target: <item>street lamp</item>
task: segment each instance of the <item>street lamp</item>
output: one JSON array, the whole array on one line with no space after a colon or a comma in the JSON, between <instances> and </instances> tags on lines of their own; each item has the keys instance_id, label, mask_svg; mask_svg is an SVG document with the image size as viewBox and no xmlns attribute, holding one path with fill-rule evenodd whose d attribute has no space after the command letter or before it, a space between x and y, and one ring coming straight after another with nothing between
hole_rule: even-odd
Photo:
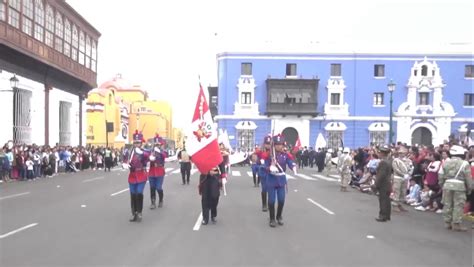
<instances>
[{"instance_id":1,"label":"street lamp","mask_svg":"<svg viewBox=\"0 0 474 267\"><path fill-rule=\"evenodd\" d=\"M387 84L388 90L390 94L390 107L389 126L389 145L393 144L392 143L393 132L392 128L393 114L392 108L393 102L393 93L395 90L396 84L392 81L394 80L389 80L391 81Z\"/></svg>"},{"instance_id":2,"label":"street lamp","mask_svg":"<svg viewBox=\"0 0 474 267\"><path fill-rule=\"evenodd\" d=\"M14 76L10 78L10 84L12 89L15 90L17 87L19 81L15 74L14 75Z\"/></svg>"}]
</instances>

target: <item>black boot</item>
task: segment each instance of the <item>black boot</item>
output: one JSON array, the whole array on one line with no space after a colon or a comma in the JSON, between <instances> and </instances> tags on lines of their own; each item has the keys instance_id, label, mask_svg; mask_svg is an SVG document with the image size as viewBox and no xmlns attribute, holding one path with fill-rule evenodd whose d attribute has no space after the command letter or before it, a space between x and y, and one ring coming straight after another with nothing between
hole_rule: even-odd
<instances>
[{"instance_id":1,"label":"black boot","mask_svg":"<svg viewBox=\"0 0 474 267\"><path fill-rule=\"evenodd\" d=\"M265 212L268 210L267 203L267 194L266 192L262 192L261 194L262 202L262 211Z\"/></svg>"},{"instance_id":2,"label":"black boot","mask_svg":"<svg viewBox=\"0 0 474 267\"><path fill-rule=\"evenodd\" d=\"M272 227L276 227L275 214L275 204L270 204L268 205L269 209L270 219L269 226Z\"/></svg>"},{"instance_id":3,"label":"black boot","mask_svg":"<svg viewBox=\"0 0 474 267\"><path fill-rule=\"evenodd\" d=\"M160 209L163 205L163 199L164 193L163 195L163 190L158 190L159 200L158 208L159 207Z\"/></svg>"},{"instance_id":4,"label":"black boot","mask_svg":"<svg viewBox=\"0 0 474 267\"><path fill-rule=\"evenodd\" d=\"M253 179L254 187L257 187L257 181L256 174L253 174Z\"/></svg>"},{"instance_id":5,"label":"black boot","mask_svg":"<svg viewBox=\"0 0 474 267\"><path fill-rule=\"evenodd\" d=\"M137 202L137 222L141 222L142 218L143 202L143 194L137 194L137 198L136 196Z\"/></svg>"},{"instance_id":6,"label":"black boot","mask_svg":"<svg viewBox=\"0 0 474 267\"><path fill-rule=\"evenodd\" d=\"M284 203L278 203L278 205L276 219L279 225L283 225L282 213L284 205Z\"/></svg>"},{"instance_id":7,"label":"black boot","mask_svg":"<svg viewBox=\"0 0 474 267\"><path fill-rule=\"evenodd\" d=\"M128 220L131 222L133 222L137 220L136 205L136 194L132 194L130 195L131 203L131 209L132 217Z\"/></svg>"},{"instance_id":8,"label":"black boot","mask_svg":"<svg viewBox=\"0 0 474 267\"><path fill-rule=\"evenodd\" d=\"M156 192L155 188L150 187L150 188L151 204L150 209L155 209L156 207Z\"/></svg>"}]
</instances>

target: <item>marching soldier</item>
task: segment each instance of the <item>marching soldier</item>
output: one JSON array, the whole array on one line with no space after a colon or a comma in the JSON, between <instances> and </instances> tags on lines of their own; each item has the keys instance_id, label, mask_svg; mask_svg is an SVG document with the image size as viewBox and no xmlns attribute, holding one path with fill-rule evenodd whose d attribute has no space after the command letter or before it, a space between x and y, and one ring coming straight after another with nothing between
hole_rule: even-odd
<instances>
[{"instance_id":1,"label":"marching soldier","mask_svg":"<svg viewBox=\"0 0 474 267\"><path fill-rule=\"evenodd\" d=\"M375 183L372 187L372 192L377 193L378 191L379 205L379 216L374 219L379 222L383 222L390 221L391 213L391 205L390 200L391 188L392 164L389 159L389 155L391 151L388 146L384 146L379 148L379 156L381 160L378 165L376 171L376 178Z\"/></svg>"},{"instance_id":2,"label":"marching soldier","mask_svg":"<svg viewBox=\"0 0 474 267\"><path fill-rule=\"evenodd\" d=\"M268 165L270 165L271 143L272 137L269 135L264 137L263 144L263 148L256 153L258 158L257 162L258 166L258 176L261 188L261 192L262 210L264 212L268 211L267 199L268 201L267 179L268 171L266 167Z\"/></svg>"},{"instance_id":3,"label":"marching soldier","mask_svg":"<svg viewBox=\"0 0 474 267\"><path fill-rule=\"evenodd\" d=\"M471 173L469 163L464 160L465 155L465 151L463 147L457 145L453 145L450 150L451 160L446 161L440 172L439 184L443 190L442 200L444 205L443 210L443 216L446 228L456 231L467 231L467 229L461 226L464 205L466 201L466 192L468 195L471 191Z\"/></svg>"},{"instance_id":4,"label":"marching soldier","mask_svg":"<svg viewBox=\"0 0 474 267\"><path fill-rule=\"evenodd\" d=\"M156 192L158 192L159 200L158 206L160 209L163 205L163 188L162 188L165 172L164 164L167 157L167 153L162 149L166 141L157 134L154 139L154 147L153 151L150 156L150 163L149 178L150 190L151 204L150 209L156 209Z\"/></svg>"},{"instance_id":5,"label":"marching soldier","mask_svg":"<svg viewBox=\"0 0 474 267\"><path fill-rule=\"evenodd\" d=\"M130 221L140 222L142 220L143 198L143 192L147 179L146 166L149 160L149 151L144 150L141 148L144 141L142 133L141 135L137 130L133 136L134 144L134 149L130 152L129 165L130 172L128 178L129 185L131 197L131 204L132 216Z\"/></svg>"},{"instance_id":6,"label":"marching soldier","mask_svg":"<svg viewBox=\"0 0 474 267\"><path fill-rule=\"evenodd\" d=\"M397 212L406 212L407 210L403 208L402 203L405 199L407 187L407 184L410 178L413 171L413 165L411 160L407 156L408 151L404 146L400 146L397 151L397 156L392 160L393 176L393 192L394 190L393 205L395 206L393 210Z\"/></svg>"},{"instance_id":7,"label":"marching soldier","mask_svg":"<svg viewBox=\"0 0 474 267\"><path fill-rule=\"evenodd\" d=\"M188 186L190 182L191 162L191 158L187 152L185 147L183 147L183 149L179 152L177 156L179 160L180 165L180 169L182 178L182 185L185 185L187 182Z\"/></svg>"},{"instance_id":8,"label":"marching soldier","mask_svg":"<svg viewBox=\"0 0 474 267\"><path fill-rule=\"evenodd\" d=\"M293 170L296 174L296 165L292 159L292 156L288 153L283 151L284 138L280 134L273 137L273 148L274 150L270 158L272 160L266 162L266 166L268 170L267 180L268 198L268 203L270 219L269 223L270 227L276 227L276 223L283 225L283 221L282 214L285 201L285 192L287 184L286 174L285 172L287 166ZM275 222L275 203L276 197L278 200L278 204Z\"/></svg>"},{"instance_id":9,"label":"marching soldier","mask_svg":"<svg viewBox=\"0 0 474 267\"><path fill-rule=\"evenodd\" d=\"M201 196L202 212L203 219L201 223L206 226L209 222L209 215L213 225L218 221L216 220L217 214L217 208L219 200L220 192L220 188L222 184L222 179L225 175L225 163L224 160L221 164L215 167L209 171L209 173L200 175L199 188L199 192Z\"/></svg>"},{"instance_id":10,"label":"marching soldier","mask_svg":"<svg viewBox=\"0 0 474 267\"><path fill-rule=\"evenodd\" d=\"M260 148L256 147L254 152L250 155L250 159L252 174L253 179L254 187L258 187L259 181L260 178L257 179L258 169L258 157L259 149Z\"/></svg>"},{"instance_id":11,"label":"marching soldier","mask_svg":"<svg viewBox=\"0 0 474 267\"><path fill-rule=\"evenodd\" d=\"M341 186L340 191L343 192L348 192L347 187L351 179L351 177L352 157L349 155L350 151L349 147L345 147L343 150L343 153L341 157L339 170L341 175Z\"/></svg>"}]
</instances>

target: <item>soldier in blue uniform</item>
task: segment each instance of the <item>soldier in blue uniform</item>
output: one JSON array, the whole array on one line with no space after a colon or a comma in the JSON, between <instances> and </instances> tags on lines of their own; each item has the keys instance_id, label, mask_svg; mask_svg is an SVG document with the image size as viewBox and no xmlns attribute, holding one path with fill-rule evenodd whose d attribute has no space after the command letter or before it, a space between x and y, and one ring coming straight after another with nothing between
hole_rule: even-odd
<instances>
[{"instance_id":1,"label":"soldier in blue uniform","mask_svg":"<svg viewBox=\"0 0 474 267\"><path fill-rule=\"evenodd\" d=\"M266 166L270 166L271 144L272 137L269 135L263 139L263 145L262 149L256 152L257 158L257 165L259 182L261 186L261 191L262 211L264 212L268 211L267 198L268 200L267 192L267 188L266 179L268 172L268 170Z\"/></svg>"},{"instance_id":2,"label":"soldier in blue uniform","mask_svg":"<svg viewBox=\"0 0 474 267\"><path fill-rule=\"evenodd\" d=\"M282 214L285 201L285 192L287 184L286 174L285 172L287 166L293 170L296 174L296 165L289 153L284 151L284 144L285 142L283 136L279 134L273 137L273 150L269 160L265 161L268 172L266 181L268 193L268 201L270 220L269 227L276 227L275 214L275 200L278 199L278 204L276 216L276 219L279 225L283 225L283 221Z\"/></svg>"}]
</instances>

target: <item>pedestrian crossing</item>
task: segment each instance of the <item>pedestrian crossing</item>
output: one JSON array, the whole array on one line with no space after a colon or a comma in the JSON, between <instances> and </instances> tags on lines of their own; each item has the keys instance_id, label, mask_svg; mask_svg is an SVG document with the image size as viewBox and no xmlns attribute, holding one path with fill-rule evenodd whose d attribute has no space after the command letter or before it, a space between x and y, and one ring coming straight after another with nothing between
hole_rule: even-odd
<instances>
[{"instance_id":1,"label":"pedestrian crossing","mask_svg":"<svg viewBox=\"0 0 474 267\"><path fill-rule=\"evenodd\" d=\"M286 174L287 179L290 180L298 180L298 179L310 181L317 181L321 180L329 182L338 182L339 178L340 178L338 175L332 174L328 176L321 174L318 173L314 174L309 174L311 175L300 173L295 174L291 173L293 174ZM253 175L252 171L247 171L231 170L231 177L240 177L244 176L249 177L253 177ZM169 168L165 168L165 170L166 174L170 175L171 174L179 174L181 173L180 168L175 168L167 167ZM193 175L198 172L198 170L194 168L192 169L191 170L191 175ZM121 169L115 169L121 171L123 170ZM128 170L124 170L122 171L127 171Z\"/></svg>"}]
</instances>

